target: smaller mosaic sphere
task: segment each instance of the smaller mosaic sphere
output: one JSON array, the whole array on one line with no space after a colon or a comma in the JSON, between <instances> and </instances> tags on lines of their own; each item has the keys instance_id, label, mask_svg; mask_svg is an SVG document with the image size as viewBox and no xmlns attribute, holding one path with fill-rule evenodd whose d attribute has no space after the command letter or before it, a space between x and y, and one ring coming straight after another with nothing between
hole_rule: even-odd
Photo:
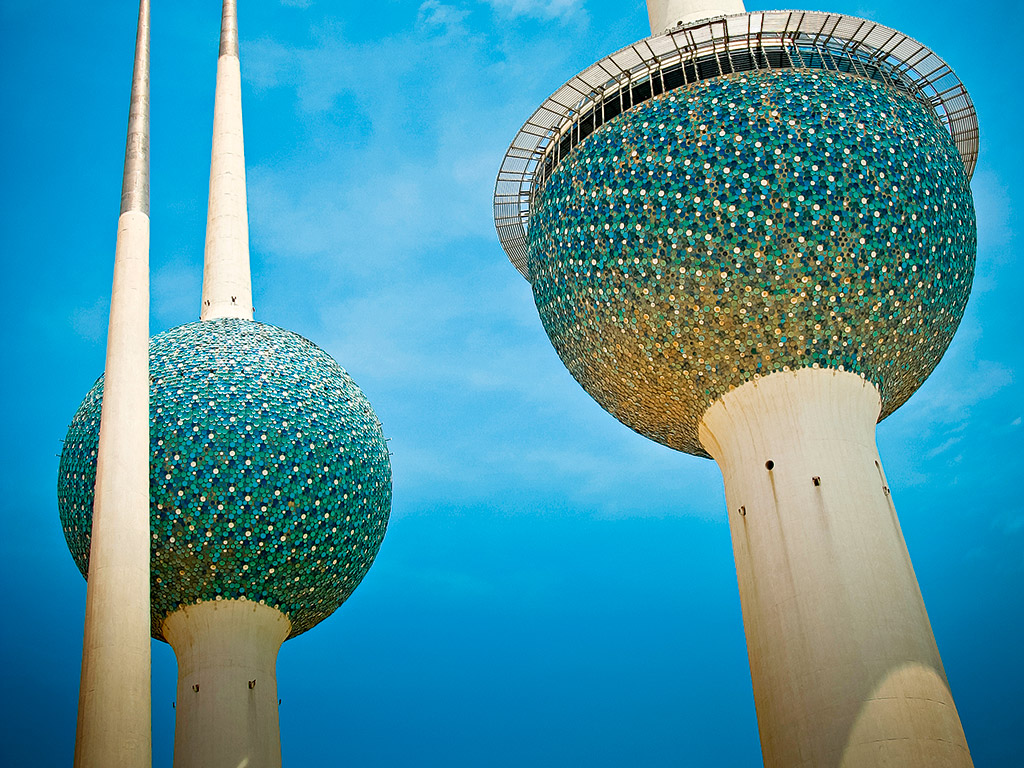
<instances>
[{"instance_id":1,"label":"smaller mosaic sphere","mask_svg":"<svg viewBox=\"0 0 1024 768\"><path fill-rule=\"evenodd\" d=\"M964 165L950 136L927 105L885 83L836 72L789 69L732 74L679 87L611 118L562 159L532 201L528 244L530 277L539 314L553 345L571 373L603 407L632 429L673 448L705 456L697 425L708 407L731 389L775 372L813 366L851 371L878 385L884 418L915 392L942 357L963 315L973 277L976 243L975 213Z\"/></svg>"},{"instance_id":2,"label":"smaller mosaic sphere","mask_svg":"<svg viewBox=\"0 0 1024 768\"><path fill-rule=\"evenodd\" d=\"M323 620L347 599L368 570L383 540L391 507L391 469L385 440L373 409L353 380L328 354L295 333L250 320L222 319L182 325L155 336L150 343L152 633L161 640L163 619L183 606L209 600L246 599L273 606L289 616L293 637ZM60 516L70 551L83 575L87 575L103 382L102 376L83 400L69 428L60 462L58 494Z\"/></svg>"}]
</instances>

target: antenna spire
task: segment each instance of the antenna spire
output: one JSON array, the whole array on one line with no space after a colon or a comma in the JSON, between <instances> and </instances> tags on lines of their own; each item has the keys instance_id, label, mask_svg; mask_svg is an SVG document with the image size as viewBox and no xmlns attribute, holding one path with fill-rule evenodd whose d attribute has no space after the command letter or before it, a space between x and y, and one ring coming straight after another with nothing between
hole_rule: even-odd
<instances>
[{"instance_id":1,"label":"antenna spire","mask_svg":"<svg viewBox=\"0 0 1024 768\"><path fill-rule=\"evenodd\" d=\"M141 0L136 46L123 177L120 214L136 210L148 216L150 212L150 165L149 161L150 121L149 107L150 95L149 76L150 0Z\"/></svg>"},{"instance_id":2,"label":"antenna spire","mask_svg":"<svg viewBox=\"0 0 1024 768\"><path fill-rule=\"evenodd\" d=\"M221 29L215 100L215 108L201 310L200 319L235 318L252 319L253 315L250 264L241 99L241 87L236 0L223 0Z\"/></svg>"},{"instance_id":3,"label":"antenna spire","mask_svg":"<svg viewBox=\"0 0 1024 768\"><path fill-rule=\"evenodd\" d=\"M146 768L151 764L150 631L149 387L148 358L149 312L149 79L150 0L140 2L120 211L116 244L90 544L82 665L74 762L75 767Z\"/></svg>"}]
</instances>

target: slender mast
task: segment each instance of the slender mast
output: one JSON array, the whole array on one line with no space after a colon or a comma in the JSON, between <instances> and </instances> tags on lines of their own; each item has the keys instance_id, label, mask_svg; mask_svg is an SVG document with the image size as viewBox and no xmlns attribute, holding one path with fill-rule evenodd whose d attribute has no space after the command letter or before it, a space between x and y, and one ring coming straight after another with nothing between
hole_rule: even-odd
<instances>
[{"instance_id":1,"label":"slender mast","mask_svg":"<svg viewBox=\"0 0 1024 768\"><path fill-rule=\"evenodd\" d=\"M149 85L150 0L141 0L140 4L109 322L88 577L82 667L74 764L78 768L146 768L151 765L149 435L148 339L149 335Z\"/></svg>"},{"instance_id":2,"label":"slender mast","mask_svg":"<svg viewBox=\"0 0 1024 768\"><path fill-rule=\"evenodd\" d=\"M235 318L252 319L253 313L249 255L249 246L241 99L241 87L236 0L223 0L219 56L217 70L214 123L201 310L200 319Z\"/></svg>"},{"instance_id":3,"label":"slender mast","mask_svg":"<svg viewBox=\"0 0 1024 768\"><path fill-rule=\"evenodd\" d=\"M291 628L290 620L278 609L242 599L217 599L180 608L165 619L161 628L178 661L178 677L173 768L208 768L212 766L262 768L280 768L282 759L276 677L276 657ZM223 0L216 88L201 315L203 321L228 318L253 319L250 270L241 99L241 87L236 0Z\"/></svg>"}]
</instances>

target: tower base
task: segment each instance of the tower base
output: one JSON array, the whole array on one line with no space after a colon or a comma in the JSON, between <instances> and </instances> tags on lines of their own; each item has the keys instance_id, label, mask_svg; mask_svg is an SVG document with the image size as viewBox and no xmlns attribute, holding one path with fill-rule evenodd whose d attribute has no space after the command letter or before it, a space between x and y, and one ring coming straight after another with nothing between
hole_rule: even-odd
<instances>
[{"instance_id":1,"label":"tower base","mask_svg":"<svg viewBox=\"0 0 1024 768\"><path fill-rule=\"evenodd\" d=\"M182 608L166 618L163 624L164 636L173 648L178 662L178 676L173 764L175 768L281 768L281 754L276 677L276 656L291 629L290 621L278 610L258 603L240 600L204 602Z\"/></svg>"},{"instance_id":2,"label":"tower base","mask_svg":"<svg viewBox=\"0 0 1024 768\"><path fill-rule=\"evenodd\" d=\"M968 768L972 762L875 446L875 429L881 402L876 387L853 373L809 368L772 374L727 393L707 410L700 425L700 439L723 473L764 763L770 768L876 768L886 766L905 768Z\"/></svg>"}]
</instances>

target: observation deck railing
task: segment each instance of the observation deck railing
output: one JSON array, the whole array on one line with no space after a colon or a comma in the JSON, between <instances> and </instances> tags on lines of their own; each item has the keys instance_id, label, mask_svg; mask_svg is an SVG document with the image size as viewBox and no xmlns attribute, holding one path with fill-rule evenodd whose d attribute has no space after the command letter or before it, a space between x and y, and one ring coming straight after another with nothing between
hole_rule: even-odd
<instances>
[{"instance_id":1,"label":"observation deck railing","mask_svg":"<svg viewBox=\"0 0 1024 768\"><path fill-rule=\"evenodd\" d=\"M516 268L527 278L527 233L532 200L561 160L602 124L634 106L680 86L737 72L797 68L845 72L886 84L927 104L950 133L970 177L977 161L978 131L975 111L967 91L949 66L925 46L894 30L867 20L833 14L798 11L771 11L735 15L699 22L629 45L578 74L546 100L515 137L503 161L495 186L494 213L499 239Z\"/></svg>"}]
</instances>

